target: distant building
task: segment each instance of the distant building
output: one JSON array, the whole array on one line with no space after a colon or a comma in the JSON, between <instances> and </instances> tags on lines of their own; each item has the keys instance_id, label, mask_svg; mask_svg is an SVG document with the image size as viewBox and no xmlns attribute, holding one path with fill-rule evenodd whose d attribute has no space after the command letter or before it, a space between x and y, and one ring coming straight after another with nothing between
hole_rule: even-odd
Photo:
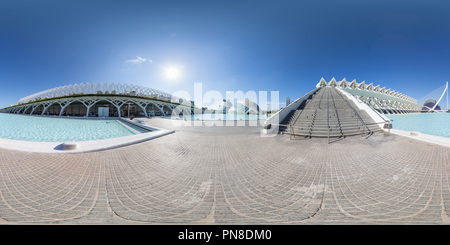
<instances>
[{"instance_id":1,"label":"distant building","mask_svg":"<svg viewBox=\"0 0 450 245\"><path fill-rule=\"evenodd\" d=\"M222 103L219 105L219 109L218 110L222 112L224 114L226 114L231 107L232 107L232 103L228 100L228 101L224 99Z\"/></svg>"},{"instance_id":2,"label":"distant building","mask_svg":"<svg viewBox=\"0 0 450 245\"><path fill-rule=\"evenodd\" d=\"M263 111L260 111L260 110L259 106L254 102L247 99L245 99L243 100L237 101L237 103L231 107L228 111L228 113L233 114L233 113L238 114L251 114L256 115Z\"/></svg>"},{"instance_id":3,"label":"distant building","mask_svg":"<svg viewBox=\"0 0 450 245\"><path fill-rule=\"evenodd\" d=\"M288 97L286 97L286 105L287 107L290 103L290 98Z\"/></svg>"},{"instance_id":4,"label":"distant building","mask_svg":"<svg viewBox=\"0 0 450 245\"><path fill-rule=\"evenodd\" d=\"M434 99L428 99L424 104L422 110L423 112L427 112L434 108L434 110L441 110L441 107L438 105L436 100Z\"/></svg>"}]
</instances>

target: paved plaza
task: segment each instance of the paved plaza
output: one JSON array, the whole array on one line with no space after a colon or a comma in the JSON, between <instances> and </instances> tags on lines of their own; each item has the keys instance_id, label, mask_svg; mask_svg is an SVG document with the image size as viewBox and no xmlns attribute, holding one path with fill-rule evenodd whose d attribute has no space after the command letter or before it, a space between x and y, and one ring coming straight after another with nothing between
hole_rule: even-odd
<instances>
[{"instance_id":1,"label":"paved plaza","mask_svg":"<svg viewBox=\"0 0 450 245\"><path fill-rule=\"evenodd\" d=\"M296 138L290 141L289 136L260 137L260 126L230 127L198 127L176 126L168 119L144 119L147 125L176 130L175 133L141 143L105 151L75 154L42 154L0 149L0 224L450 224L450 148L423 142L393 134L377 133L368 138L357 136L350 137L327 144L327 139L314 139Z\"/></svg>"}]
</instances>

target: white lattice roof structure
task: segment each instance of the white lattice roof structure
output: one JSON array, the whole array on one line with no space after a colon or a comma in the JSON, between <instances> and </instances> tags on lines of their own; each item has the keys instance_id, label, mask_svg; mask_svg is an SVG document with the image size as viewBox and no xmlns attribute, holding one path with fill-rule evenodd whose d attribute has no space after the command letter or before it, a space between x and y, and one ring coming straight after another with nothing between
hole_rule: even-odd
<instances>
[{"instance_id":1,"label":"white lattice roof structure","mask_svg":"<svg viewBox=\"0 0 450 245\"><path fill-rule=\"evenodd\" d=\"M74 95L81 95L104 94L108 94L129 95L143 97L155 98L165 100L169 100L173 97L170 94L157 90L136 85L125 84L115 83L82 83L80 84L68 85L50 89L30 95L19 100L19 104L46 99L52 98L56 98Z\"/></svg>"}]
</instances>

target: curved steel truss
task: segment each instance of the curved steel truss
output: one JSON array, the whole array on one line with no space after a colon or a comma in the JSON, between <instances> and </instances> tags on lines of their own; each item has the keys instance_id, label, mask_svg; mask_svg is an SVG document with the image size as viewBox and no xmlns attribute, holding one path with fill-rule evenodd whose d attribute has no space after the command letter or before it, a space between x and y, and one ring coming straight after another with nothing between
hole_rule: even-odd
<instances>
[{"instance_id":1,"label":"curved steel truss","mask_svg":"<svg viewBox=\"0 0 450 245\"><path fill-rule=\"evenodd\" d=\"M23 98L19 100L19 104L42 100L52 98L57 98L74 95L92 95L97 94L126 95L143 97L156 98L162 100L168 100L173 99L171 95L167 93L157 90L136 85L124 84L116 83L88 83L84 84L82 83L80 84L68 85L50 89L37 93L31 95Z\"/></svg>"}]
</instances>

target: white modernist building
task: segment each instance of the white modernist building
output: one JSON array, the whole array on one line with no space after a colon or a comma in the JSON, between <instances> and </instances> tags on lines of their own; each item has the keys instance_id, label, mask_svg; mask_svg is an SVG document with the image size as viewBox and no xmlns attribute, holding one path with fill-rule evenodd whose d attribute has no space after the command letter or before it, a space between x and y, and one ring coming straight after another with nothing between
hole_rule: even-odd
<instances>
[{"instance_id":1,"label":"white modernist building","mask_svg":"<svg viewBox=\"0 0 450 245\"><path fill-rule=\"evenodd\" d=\"M228 110L232 107L232 103L228 100L223 100L221 104L219 105L218 112L224 114L228 113Z\"/></svg>"},{"instance_id":2,"label":"white modernist building","mask_svg":"<svg viewBox=\"0 0 450 245\"><path fill-rule=\"evenodd\" d=\"M126 115L140 115L147 116L158 115L165 116L171 114L179 114L183 112L188 114L197 113L201 113L201 109L193 107L191 102L157 90L135 85L107 83L86 83L82 84L69 85L46 90L20 99L17 105L2 109L1 112L20 114L49 115L63 116L63 115L86 116L99 116L106 117L110 116L119 117Z\"/></svg>"},{"instance_id":3,"label":"white modernist building","mask_svg":"<svg viewBox=\"0 0 450 245\"><path fill-rule=\"evenodd\" d=\"M235 106L228 100L223 100L223 102L219 105L218 109L219 110L214 113L232 114L251 115L256 115L261 113L260 109L257 103L254 102L248 99L244 99L236 102Z\"/></svg>"},{"instance_id":4,"label":"white modernist building","mask_svg":"<svg viewBox=\"0 0 450 245\"><path fill-rule=\"evenodd\" d=\"M385 114L401 114L417 112L421 111L421 107L415 99L396 91L383 87L373 85L373 83L367 84L365 82L357 83L355 79L351 82L345 80L337 81L333 78L327 83L323 77L319 82L316 86L317 88L326 86L337 87L349 93L358 99L379 112Z\"/></svg>"},{"instance_id":5,"label":"white modernist building","mask_svg":"<svg viewBox=\"0 0 450 245\"><path fill-rule=\"evenodd\" d=\"M253 115L257 115L261 112L259 107L258 104L250 100L246 99L238 101L237 102L237 103L228 110L228 113L231 114L238 114Z\"/></svg>"}]
</instances>

